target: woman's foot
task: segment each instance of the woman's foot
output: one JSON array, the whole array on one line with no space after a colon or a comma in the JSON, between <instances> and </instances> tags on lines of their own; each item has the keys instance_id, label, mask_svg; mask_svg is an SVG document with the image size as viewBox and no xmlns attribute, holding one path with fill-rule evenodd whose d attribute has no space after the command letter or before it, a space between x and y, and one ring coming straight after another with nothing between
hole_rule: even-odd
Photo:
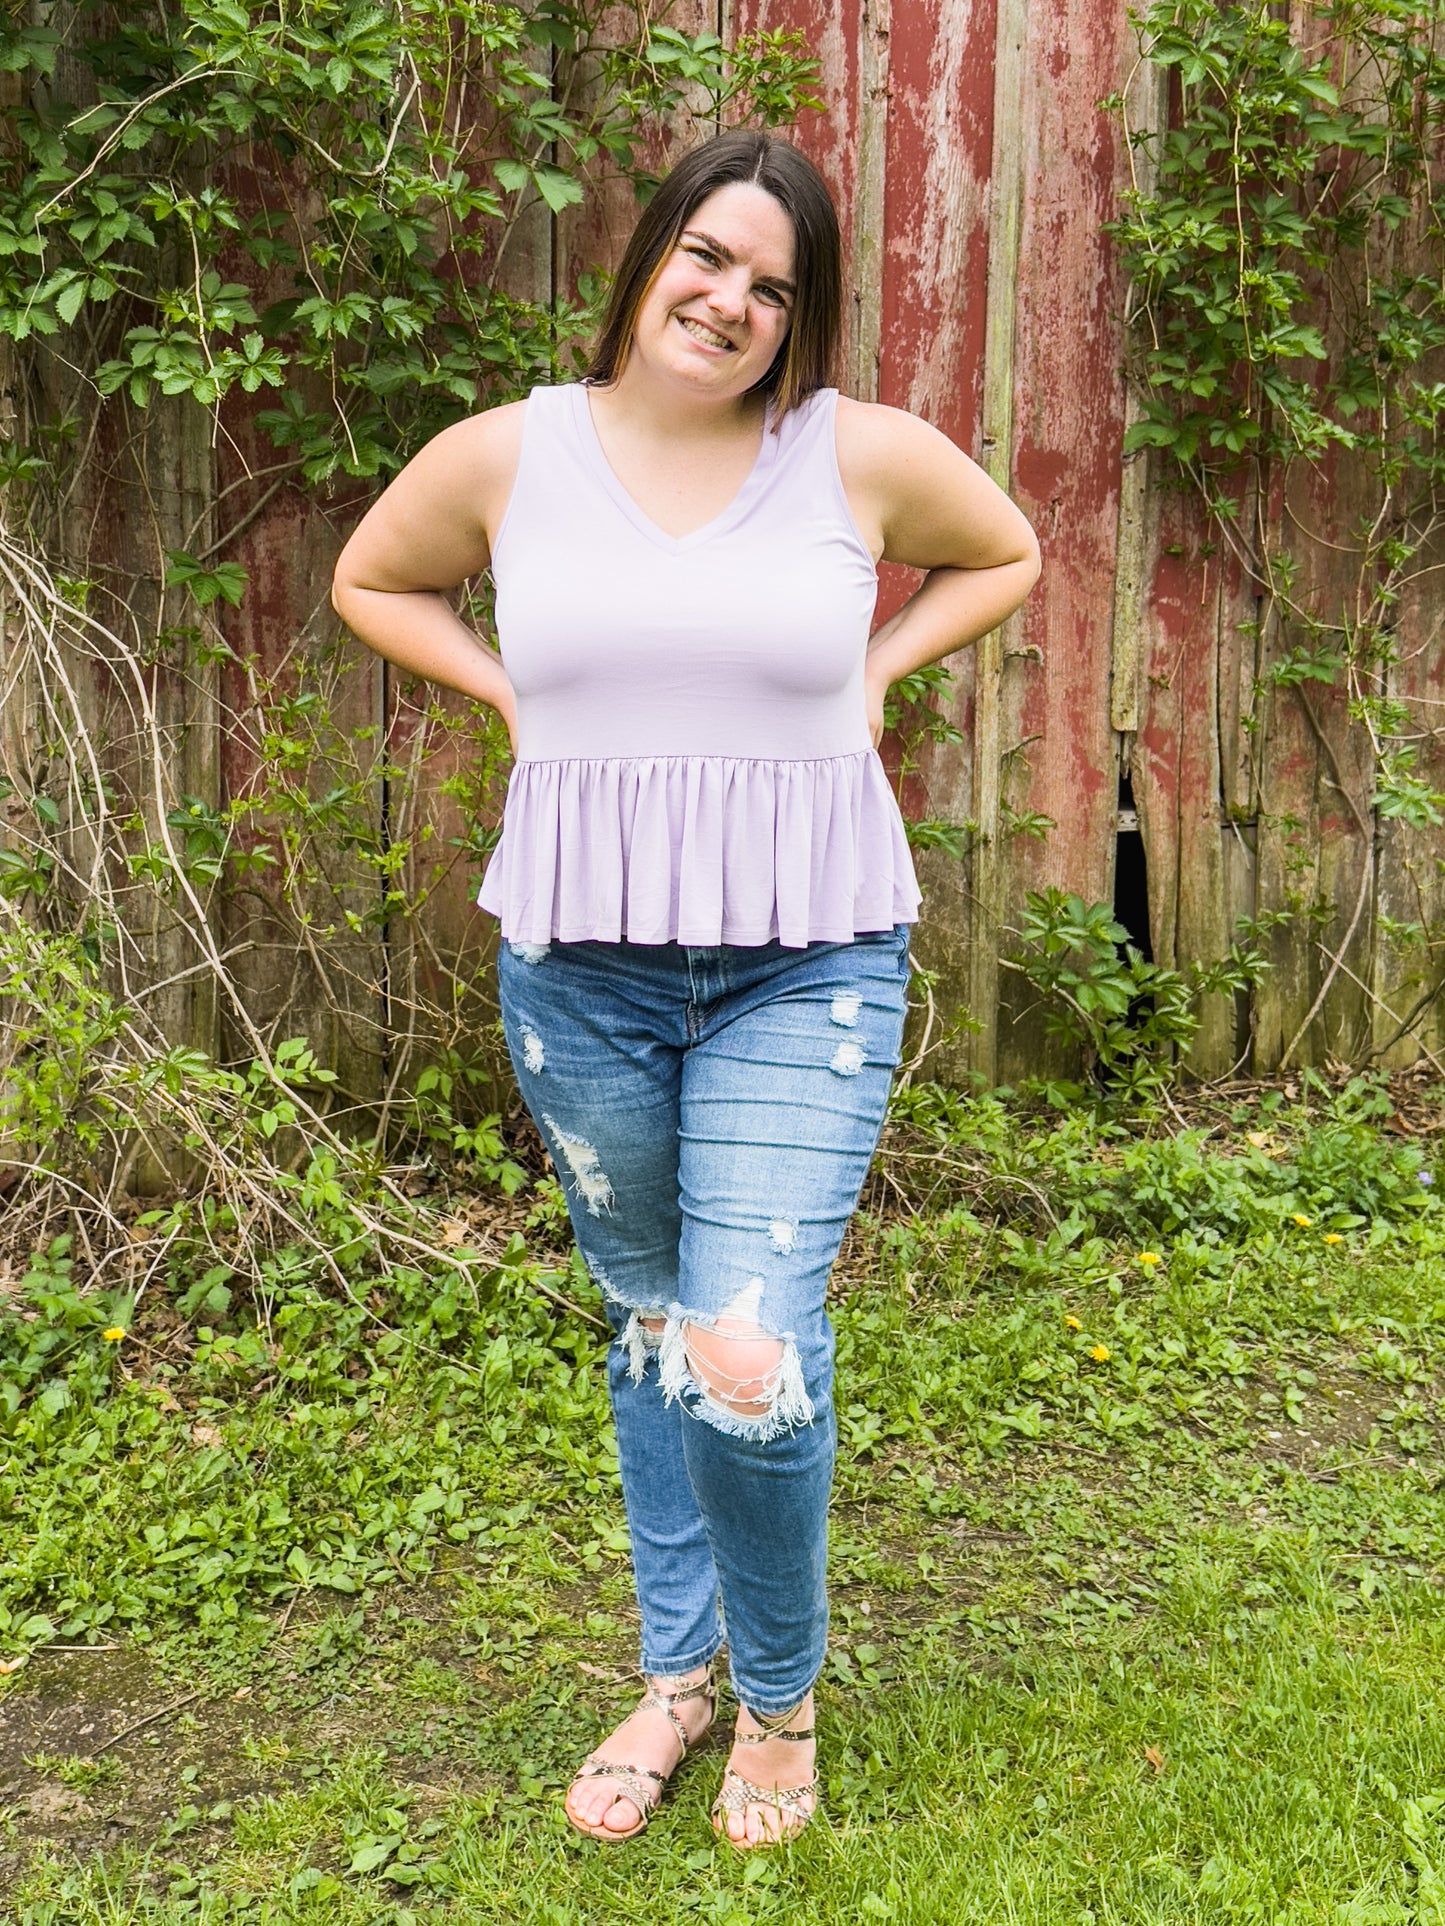
<instances>
[{"instance_id":1,"label":"woman's foot","mask_svg":"<svg viewBox=\"0 0 1445 1926\"><path fill-rule=\"evenodd\" d=\"M785 1720L756 1720L744 1705L739 1707L734 1744L712 1817L715 1830L740 1850L767 1847L795 1837L809 1823L818 1803L813 1726L813 1697L811 1693Z\"/></svg>"},{"instance_id":2,"label":"woman's foot","mask_svg":"<svg viewBox=\"0 0 1445 1926\"><path fill-rule=\"evenodd\" d=\"M710 1667L703 1666L680 1676L648 1676L648 1692L637 1708L583 1762L566 1795L566 1815L574 1827L589 1836L618 1843L642 1831L661 1798L663 1786L690 1749L702 1740L713 1722L716 1702Z\"/></svg>"}]
</instances>

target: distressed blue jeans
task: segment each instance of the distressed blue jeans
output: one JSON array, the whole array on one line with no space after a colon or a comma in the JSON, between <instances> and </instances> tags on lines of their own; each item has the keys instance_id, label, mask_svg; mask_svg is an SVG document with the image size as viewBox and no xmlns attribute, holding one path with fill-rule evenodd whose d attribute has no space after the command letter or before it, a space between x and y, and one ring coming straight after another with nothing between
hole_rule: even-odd
<instances>
[{"instance_id":1,"label":"distressed blue jeans","mask_svg":"<svg viewBox=\"0 0 1445 1926\"><path fill-rule=\"evenodd\" d=\"M684 1673L711 1659L727 1636L733 1689L754 1714L789 1711L806 1696L823 1664L828 1618L825 1576L828 1503L837 1438L832 1396L833 1340L825 1304L829 1273L876 1147L902 1036L908 969L908 930L902 926L839 944L696 947L595 943L502 946L498 965L504 1026L521 1093L558 1166L577 1242L617 1333L609 1355L609 1380L642 1626L641 1668L653 1676Z\"/></svg>"}]
</instances>

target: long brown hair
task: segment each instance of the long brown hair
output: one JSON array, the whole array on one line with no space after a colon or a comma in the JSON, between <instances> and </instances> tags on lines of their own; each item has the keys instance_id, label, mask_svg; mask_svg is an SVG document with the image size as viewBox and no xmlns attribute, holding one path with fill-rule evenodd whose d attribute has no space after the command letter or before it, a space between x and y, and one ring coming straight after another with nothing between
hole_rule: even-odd
<instances>
[{"instance_id":1,"label":"long brown hair","mask_svg":"<svg viewBox=\"0 0 1445 1926\"><path fill-rule=\"evenodd\" d=\"M778 418L832 380L842 320L842 249L837 212L821 174L797 148L761 132L737 129L714 137L687 153L671 170L637 220L614 282L605 319L585 379L607 384L619 376L632 346L640 305L698 206L718 189L733 183L753 183L770 193L790 216L795 234L794 297L790 327L773 365L749 392L768 394Z\"/></svg>"}]
</instances>

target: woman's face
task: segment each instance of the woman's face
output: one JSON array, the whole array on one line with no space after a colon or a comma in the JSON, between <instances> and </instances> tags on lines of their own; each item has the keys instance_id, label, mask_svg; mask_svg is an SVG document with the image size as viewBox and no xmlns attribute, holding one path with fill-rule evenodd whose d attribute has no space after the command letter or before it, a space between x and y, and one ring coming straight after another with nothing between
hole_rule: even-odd
<instances>
[{"instance_id":1,"label":"woman's face","mask_svg":"<svg viewBox=\"0 0 1445 1926\"><path fill-rule=\"evenodd\" d=\"M795 239L791 218L771 193L752 183L733 183L715 191L694 210L639 309L632 351L649 372L700 397L729 398L743 394L767 373L788 334L793 304Z\"/></svg>"}]
</instances>

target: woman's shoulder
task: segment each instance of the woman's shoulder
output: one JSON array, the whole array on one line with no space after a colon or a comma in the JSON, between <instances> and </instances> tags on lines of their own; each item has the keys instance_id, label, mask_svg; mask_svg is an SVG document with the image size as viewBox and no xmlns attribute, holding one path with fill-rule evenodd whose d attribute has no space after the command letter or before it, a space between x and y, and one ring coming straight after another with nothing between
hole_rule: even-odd
<instances>
[{"instance_id":1,"label":"woman's shoulder","mask_svg":"<svg viewBox=\"0 0 1445 1926\"><path fill-rule=\"evenodd\" d=\"M895 461L938 450L940 445L953 446L946 436L919 416L885 404L857 400L840 392L837 400L836 431L840 460L850 459L862 466L889 466Z\"/></svg>"},{"instance_id":2,"label":"woman's shoulder","mask_svg":"<svg viewBox=\"0 0 1445 1926\"><path fill-rule=\"evenodd\" d=\"M840 395L837 410L836 444L840 474L851 497L875 502L887 521L919 492L925 496L956 485L972 465L953 441L918 415L883 404L864 402Z\"/></svg>"},{"instance_id":3,"label":"woman's shoulder","mask_svg":"<svg viewBox=\"0 0 1445 1926\"><path fill-rule=\"evenodd\" d=\"M479 472L500 466L514 468L520 451L528 398L485 409L461 420L440 431L426 447L439 461L466 469L471 478L476 479Z\"/></svg>"},{"instance_id":4,"label":"woman's shoulder","mask_svg":"<svg viewBox=\"0 0 1445 1926\"><path fill-rule=\"evenodd\" d=\"M494 406L451 424L432 438L412 461L402 480L412 492L424 491L441 512L453 512L458 504L466 504L478 515L490 539L499 527L520 466L527 399Z\"/></svg>"}]
</instances>

